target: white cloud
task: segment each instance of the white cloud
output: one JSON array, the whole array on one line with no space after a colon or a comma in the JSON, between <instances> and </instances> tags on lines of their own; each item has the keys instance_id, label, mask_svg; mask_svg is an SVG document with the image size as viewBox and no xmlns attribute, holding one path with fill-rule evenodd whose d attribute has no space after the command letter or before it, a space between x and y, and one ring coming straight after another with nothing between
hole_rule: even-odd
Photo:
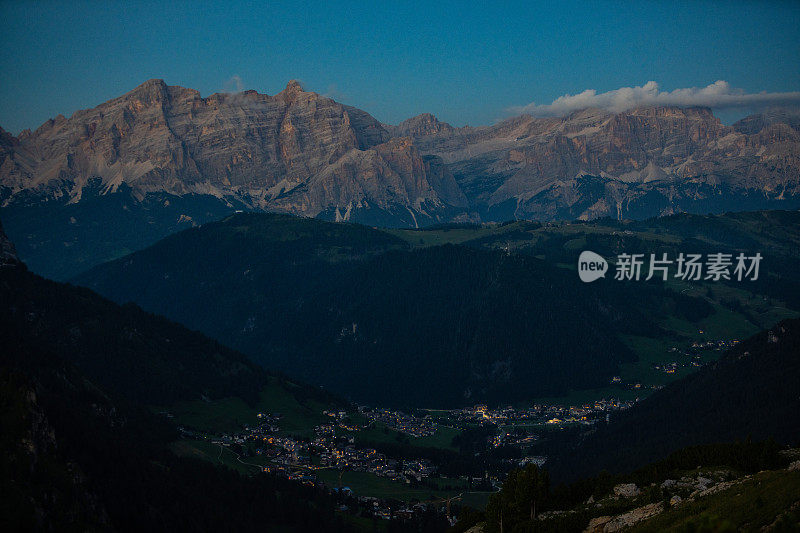
<instances>
[{"instance_id":1,"label":"white cloud","mask_svg":"<svg viewBox=\"0 0 800 533\"><path fill-rule=\"evenodd\" d=\"M337 84L329 84L326 91L322 96L328 98L340 101L348 100L348 95L341 91L339 89Z\"/></svg>"},{"instance_id":2,"label":"white cloud","mask_svg":"<svg viewBox=\"0 0 800 533\"><path fill-rule=\"evenodd\" d=\"M574 111L587 108L598 108L613 112L620 112L642 106L677 106L681 107L702 106L718 109L747 108L755 109L773 106L800 105L800 92L767 93L769 92L750 93L732 87L725 80L721 80L702 88L697 87L677 89L670 91L662 91L656 81L649 81L642 86L626 87L599 93L592 88L575 95L567 94L559 97L550 104L540 105L533 103L523 106L511 108L513 113L525 113L537 116L562 116Z\"/></svg>"},{"instance_id":3,"label":"white cloud","mask_svg":"<svg viewBox=\"0 0 800 533\"><path fill-rule=\"evenodd\" d=\"M242 78L238 74L234 74L233 76L224 82L223 87L223 92L228 93L240 93L244 90L243 85Z\"/></svg>"}]
</instances>

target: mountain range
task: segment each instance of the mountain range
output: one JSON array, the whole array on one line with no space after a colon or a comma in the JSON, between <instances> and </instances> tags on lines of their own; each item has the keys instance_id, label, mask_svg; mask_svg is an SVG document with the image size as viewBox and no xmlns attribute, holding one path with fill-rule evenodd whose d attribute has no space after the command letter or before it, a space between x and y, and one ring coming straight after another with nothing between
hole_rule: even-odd
<instances>
[{"instance_id":1,"label":"mountain range","mask_svg":"<svg viewBox=\"0 0 800 533\"><path fill-rule=\"evenodd\" d=\"M586 220L603 217L640 219L680 212L703 213L797 205L800 152L800 132L796 112L777 112L749 117L726 127L706 108L650 107L617 113L590 108L559 118L536 118L524 115L482 128L453 128L426 114L398 125L398 132L412 137L422 153L438 155L447 164L467 198L483 220L533 219L538 220Z\"/></svg>"},{"instance_id":2,"label":"mountain range","mask_svg":"<svg viewBox=\"0 0 800 533\"><path fill-rule=\"evenodd\" d=\"M559 118L514 117L491 126L456 128L425 113L394 126L383 124L366 112L303 89L295 80L274 96L251 91L202 97L198 91L151 79L125 95L66 118L60 115L34 130L14 135L0 129L0 214L23 259L36 271L62 280L101 262L144 247L177 230L213 220L237 210L271 211L390 227L420 227L448 221L482 221L617 218L645 218L684 211L701 213L743 210L800 207L800 123L796 110L774 110L725 126L707 108L641 108L616 114L591 108Z\"/></svg>"},{"instance_id":3,"label":"mountain range","mask_svg":"<svg viewBox=\"0 0 800 533\"><path fill-rule=\"evenodd\" d=\"M466 200L452 177L436 157L423 157L409 139L393 138L378 121L365 112L304 90L294 80L279 94L270 96L251 91L235 94L215 94L203 99L196 90L166 85L162 80L150 80L123 96L66 119L61 116L15 138L3 132L3 199L5 203L24 202L32 197L79 202L94 179L99 179L100 194L114 193L123 184L130 185L138 199L152 193L210 195L233 205L307 215L349 218L351 210L414 210L396 216L411 222L415 213L435 212L445 205L465 207Z\"/></svg>"}]
</instances>

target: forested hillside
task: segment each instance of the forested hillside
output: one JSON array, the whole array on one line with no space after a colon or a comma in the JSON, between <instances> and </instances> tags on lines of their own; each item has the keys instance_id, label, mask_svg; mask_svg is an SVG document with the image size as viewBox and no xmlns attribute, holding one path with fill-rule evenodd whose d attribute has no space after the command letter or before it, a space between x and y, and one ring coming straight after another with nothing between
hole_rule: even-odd
<instances>
[{"instance_id":1,"label":"forested hillside","mask_svg":"<svg viewBox=\"0 0 800 533\"><path fill-rule=\"evenodd\" d=\"M0 444L3 452L0 462L0 528L7 531L39 530L154 531L218 531L222 530L257 531L274 527L289 531L347 531L352 527L334 516L335 500L320 488L311 488L272 476L245 477L198 460L175 457L168 446L179 436L174 424L153 413L150 406L183 400L237 396L251 403L265 387L285 388L284 394L296 396L298 403L312 397L323 402L331 397L325 392L276 379L238 353L170 321L149 314L132 305L119 306L85 289L47 281L31 273L15 257L0 228L3 256L0 261Z\"/></svg>"},{"instance_id":2,"label":"forested hillside","mask_svg":"<svg viewBox=\"0 0 800 533\"><path fill-rule=\"evenodd\" d=\"M619 472L639 467L684 446L750 439L758 440L773 439L782 444L793 445L800 443L800 319L784 321L748 339L729 351L717 362L664 388L630 409L612 416L609 424L600 425L573 445L554 445L556 456L549 466L562 479L583 477L604 470Z\"/></svg>"},{"instance_id":3,"label":"forested hillside","mask_svg":"<svg viewBox=\"0 0 800 533\"><path fill-rule=\"evenodd\" d=\"M240 215L165 239L153 247L88 272L76 280L119 302L134 301L146 308L200 330L250 355L254 360L361 401L393 405L454 405L484 401L501 402L605 384L618 370L619 363L634 360L633 352L607 331L645 331L654 326L624 304L633 294L624 290L607 296L601 289L576 283L570 272L532 257L451 245L414 249L396 236L359 226L336 224L276 215ZM659 301L665 297L686 308L678 301L655 286L639 297Z\"/></svg>"},{"instance_id":4,"label":"forested hillside","mask_svg":"<svg viewBox=\"0 0 800 533\"><path fill-rule=\"evenodd\" d=\"M795 313L800 306L800 288L791 268L796 258L797 213L762 213L705 217L684 215L631 224L608 221L568 224L513 223L500 225L439 226L426 230L385 230L278 215L240 214L174 235L147 249L88 271L74 280L120 303L129 301L197 329L245 353L263 365L328 388L354 400L387 405L445 407L485 402L504 403L563 394L569 391L605 387L620 373L633 384L647 377L655 387L665 380L652 368L676 350L688 353L694 342L731 343ZM612 272L595 284L581 284L574 270L579 252L588 248L613 260L619 252L655 254L763 252L762 276L755 282L614 281Z\"/></svg>"}]
</instances>

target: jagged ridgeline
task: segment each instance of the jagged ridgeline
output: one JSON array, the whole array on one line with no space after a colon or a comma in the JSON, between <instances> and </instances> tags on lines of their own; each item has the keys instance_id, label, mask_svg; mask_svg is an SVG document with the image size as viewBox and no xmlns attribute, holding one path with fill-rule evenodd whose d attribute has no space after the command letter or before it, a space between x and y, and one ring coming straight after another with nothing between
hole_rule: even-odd
<instances>
[{"instance_id":1,"label":"jagged ridgeline","mask_svg":"<svg viewBox=\"0 0 800 533\"><path fill-rule=\"evenodd\" d=\"M627 245L647 251L680 244L681 236L661 236L644 226L627 236L620 225L580 224L563 227L528 223L391 232L280 215L241 214L174 235L145 250L101 266L75 279L118 302L135 301L146 308L198 329L250 355L256 361L358 400L386 405L457 406L478 402L511 402L607 385L622 364L636 360L623 335L667 336L658 320L669 316L692 321L707 316L716 309L704 299L657 283L579 283L574 268L576 238L604 253ZM744 234L730 229L725 233L737 239ZM751 224L732 221L731 228Z\"/></svg>"},{"instance_id":2,"label":"jagged ridgeline","mask_svg":"<svg viewBox=\"0 0 800 533\"><path fill-rule=\"evenodd\" d=\"M723 125L708 108L648 107L615 113L589 108L561 118L514 117L490 126L455 128L426 113L394 126L381 123L366 112L304 89L295 81L275 96L249 91L203 97L195 90L151 79L126 94L67 118L61 115L15 137L0 128L0 214L24 261L37 273L64 280L92 266L142 248L178 230L217 219L238 209L279 212L386 227L421 227L449 221L566 220L607 217L639 219L681 212L703 213L761 209L795 209L800 206L800 123L796 111L786 110L751 116L731 126Z\"/></svg>"},{"instance_id":3,"label":"jagged ridgeline","mask_svg":"<svg viewBox=\"0 0 800 533\"><path fill-rule=\"evenodd\" d=\"M302 89L298 82L290 82L284 91L272 96L249 91L239 94L215 94L203 99L197 90L167 85L161 80L150 80L126 94L68 118L61 116L16 137L0 129L0 201L7 230L19 246L23 259L36 271L61 280L105 260L139 249L177 230L216 219L237 209L281 211L329 219L344 219L385 226L417 226L451 218L468 204L449 171L435 155L422 155L408 138L394 138L368 113Z\"/></svg>"}]
</instances>

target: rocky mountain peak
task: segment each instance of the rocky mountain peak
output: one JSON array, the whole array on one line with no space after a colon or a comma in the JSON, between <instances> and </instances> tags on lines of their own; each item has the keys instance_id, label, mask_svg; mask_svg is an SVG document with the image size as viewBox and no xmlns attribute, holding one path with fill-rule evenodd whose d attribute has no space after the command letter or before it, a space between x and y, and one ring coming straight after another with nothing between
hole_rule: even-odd
<instances>
[{"instance_id":1,"label":"rocky mountain peak","mask_svg":"<svg viewBox=\"0 0 800 533\"><path fill-rule=\"evenodd\" d=\"M280 93L277 96L282 98L286 103L294 102L298 95L305 92L301 84L298 80L290 80L287 84L285 89Z\"/></svg>"},{"instance_id":2,"label":"rocky mountain peak","mask_svg":"<svg viewBox=\"0 0 800 533\"><path fill-rule=\"evenodd\" d=\"M151 195L202 196L216 198L220 202L235 202L252 209L280 211L312 216L332 216L336 209L352 214L351 220L359 220L359 209L373 217L384 217L388 224L413 224L417 213L434 222L448 209L466 204L451 173L432 156L423 157L408 139L381 147L392 135L370 114L303 89L300 82L292 79L283 91L272 96L252 91L213 94L205 98L193 89L167 85L157 78L99 106L51 121L29 136L17 139L0 134L0 205L7 206L31 197L76 204L83 200L84 193L106 195L130 188L139 202ZM431 115L426 122L439 124Z\"/></svg>"},{"instance_id":3,"label":"rocky mountain peak","mask_svg":"<svg viewBox=\"0 0 800 533\"><path fill-rule=\"evenodd\" d=\"M304 90L300 81L295 79L291 79L287 84L285 91L302 91Z\"/></svg>"},{"instance_id":4,"label":"rocky mountain peak","mask_svg":"<svg viewBox=\"0 0 800 533\"><path fill-rule=\"evenodd\" d=\"M9 132L0 127L0 154L5 149L9 149L18 144L18 140Z\"/></svg>"},{"instance_id":5,"label":"rocky mountain peak","mask_svg":"<svg viewBox=\"0 0 800 533\"><path fill-rule=\"evenodd\" d=\"M201 96L198 91L151 79L119 97L91 109L52 119L35 131L14 136L0 130L0 208L40 202L78 204L88 195L106 195L130 189L137 201L163 194L245 207L327 218L341 218L377 225L418 225L465 216L499 220L521 217L538 219L649 216L689 209L726 209L739 204L725 196L741 197L753 208L774 205L789 209L800 202L798 175L800 132L796 113L776 112L745 118L733 127L723 125L708 108L644 107L617 113L596 109L578 110L564 117L536 118L526 114L487 126L456 128L427 112L393 126L382 124L368 113L303 89L299 80L292 80L276 96L249 91ZM28 241L13 236L20 247L28 246ZM753 191L764 191L765 201Z\"/></svg>"},{"instance_id":6,"label":"rocky mountain peak","mask_svg":"<svg viewBox=\"0 0 800 533\"><path fill-rule=\"evenodd\" d=\"M763 129L776 124L785 124L795 130L800 131L800 108L794 107L777 107L766 110L762 113L751 115L740 120L733 124L734 130L741 133L750 135L760 133Z\"/></svg>"},{"instance_id":7,"label":"rocky mountain peak","mask_svg":"<svg viewBox=\"0 0 800 533\"><path fill-rule=\"evenodd\" d=\"M449 133L455 130L450 124L438 120L437 117L429 113L424 113L401 122L398 126L390 127L395 136L409 136L414 137L439 134L444 132Z\"/></svg>"},{"instance_id":8,"label":"rocky mountain peak","mask_svg":"<svg viewBox=\"0 0 800 533\"><path fill-rule=\"evenodd\" d=\"M131 91L129 92L133 93L141 91L149 91L147 90L166 88L167 86L166 82L162 79L158 78L154 78L145 81Z\"/></svg>"},{"instance_id":9,"label":"rocky mountain peak","mask_svg":"<svg viewBox=\"0 0 800 533\"><path fill-rule=\"evenodd\" d=\"M562 122L582 121L591 120L602 120L606 119L610 116L610 112L600 108L594 107L590 107L571 112L562 118Z\"/></svg>"},{"instance_id":10,"label":"rocky mountain peak","mask_svg":"<svg viewBox=\"0 0 800 533\"><path fill-rule=\"evenodd\" d=\"M677 118L701 120L720 121L714 115L710 108L697 106L691 107L667 106L643 106L619 114L633 116L640 116L656 118Z\"/></svg>"},{"instance_id":11,"label":"rocky mountain peak","mask_svg":"<svg viewBox=\"0 0 800 533\"><path fill-rule=\"evenodd\" d=\"M127 99L136 99L151 102L161 100L167 93L168 86L163 79L151 79L146 81L124 95L121 97Z\"/></svg>"}]
</instances>

